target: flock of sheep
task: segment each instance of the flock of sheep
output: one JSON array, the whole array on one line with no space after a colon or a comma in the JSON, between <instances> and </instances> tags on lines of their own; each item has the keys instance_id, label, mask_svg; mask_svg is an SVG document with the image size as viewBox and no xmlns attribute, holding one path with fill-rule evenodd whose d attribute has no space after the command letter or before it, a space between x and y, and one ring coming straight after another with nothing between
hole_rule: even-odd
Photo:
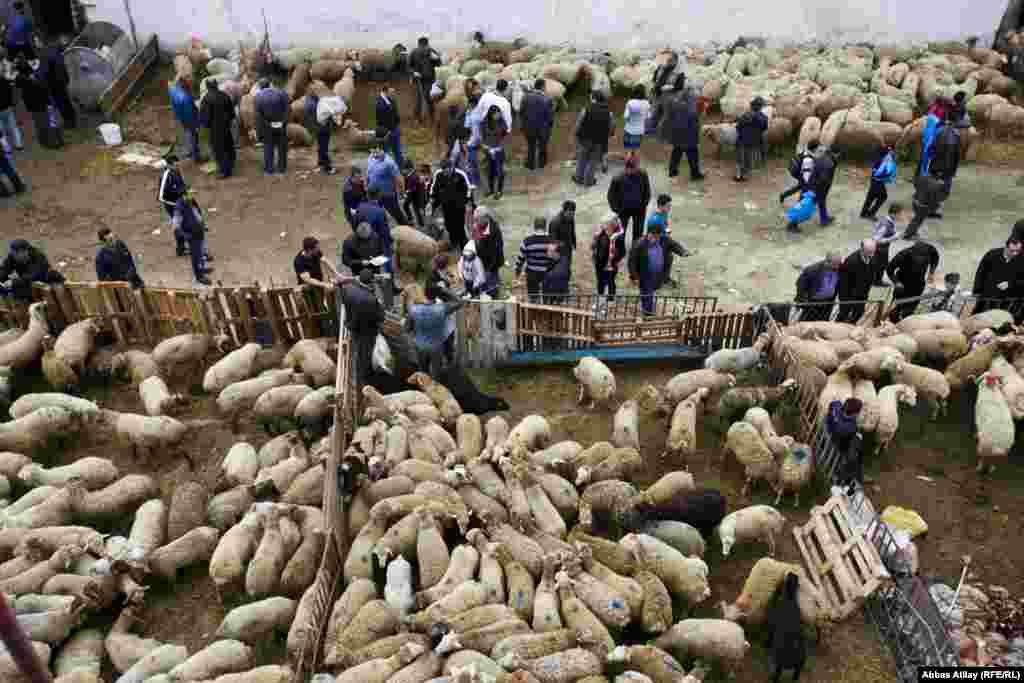
<instances>
[{"instance_id":1,"label":"flock of sheep","mask_svg":"<svg viewBox=\"0 0 1024 683\"><path fill-rule=\"evenodd\" d=\"M283 683L293 676L290 666L261 662L260 647L275 630L287 634L287 652L296 658L314 634L312 588L324 549L326 525L321 508L329 442L323 438L309 448L308 433L323 431L323 419L333 414L335 365L318 339L299 341L287 353L248 344L226 353L227 337L187 333L163 341L150 352L97 348L97 321L89 319L68 326L55 339L50 337L45 303L31 305L27 330L9 330L0 335L0 365L5 382L3 396L11 420L0 425L0 586L37 653L60 683L97 683L111 665L119 683L210 681L221 683ZM144 608L147 584L174 586L183 569L205 564L219 595L233 605L207 647L191 653L184 646L157 641L131 632ZM269 426L302 425L256 447L239 441L222 456L217 487L211 490L198 479L179 481L165 497L155 476L125 473L108 457L65 457L79 438L89 444L132 449L142 463L192 459L195 431L250 416ZM138 388L138 413L113 411L73 394L110 381L126 381ZM215 399L219 419L183 419L193 400L167 387L199 384ZM0 679L17 683L28 680L7 653L0 655ZM40 366L52 393L23 393L30 374ZM120 615L109 629L90 627L91 616L120 608ZM55 452L71 464L44 467Z\"/></svg>"},{"instance_id":2,"label":"flock of sheep","mask_svg":"<svg viewBox=\"0 0 1024 683\"><path fill-rule=\"evenodd\" d=\"M970 383L978 384L975 405L978 471L993 471L997 462L1006 458L1015 441L1015 420L1024 417L1024 356L1021 337L1015 335L1014 316L1006 310L992 309L961 320L947 311L912 315L895 324L885 323L877 328L865 328L843 323L821 322L798 323L782 328L782 336L775 341L800 361L820 392L817 411L823 418L831 402L856 397L864 403L857 423L863 433L874 433L880 452L891 443L899 427L899 404L914 406L918 400L927 400L932 407L932 418L944 411L952 390L962 390ZM892 383L881 387L883 379Z\"/></svg>"},{"instance_id":3,"label":"flock of sheep","mask_svg":"<svg viewBox=\"0 0 1024 683\"><path fill-rule=\"evenodd\" d=\"M973 122L982 130L1001 137L1024 137L1024 109L1015 97L1019 86L1004 73L1008 57L997 51L950 40L921 47L816 46L762 47L753 44L724 51L717 48L689 47L680 50L580 52L571 47L545 48L520 42L446 51L437 73L438 111L466 107L465 81L474 77L486 91L502 78L510 83L513 108L517 109L524 91L543 78L546 93L563 107L565 92L582 82L592 90L629 95L636 85L652 86L655 70L669 61L673 53L680 55L681 69L711 107L720 109L726 122L704 126L704 135L718 145L735 144L735 121L758 95L768 103L763 112L771 119L766 141L776 146L796 135L799 146L816 137L824 144L871 150L882 144L908 145L920 141L926 121L921 114L936 97L949 97L963 90ZM401 62L402 50L294 48L277 52L277 61L290 72L286 90L293 103L289 137L295 145L313 143L302 125L305 93L340 96L350 106L360 71L391 73ZM242 122L252 131L255 120L252 90L261 64L255 51L238 50L226 59L212 59L211 51L194 47L175 58L179 76L201 66L239 102ZM351 143L364 146L373 139L373 130L361 130L350 120L343 131ZM978 127L965 134L966 150L980 137Z\"/></svg>"}]
</instances>

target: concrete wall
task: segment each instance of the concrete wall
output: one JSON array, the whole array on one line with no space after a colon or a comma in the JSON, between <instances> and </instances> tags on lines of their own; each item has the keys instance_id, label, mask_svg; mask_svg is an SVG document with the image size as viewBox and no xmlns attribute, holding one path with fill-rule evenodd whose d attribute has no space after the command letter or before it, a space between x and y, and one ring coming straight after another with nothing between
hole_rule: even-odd
<instances>
[{"instance_id":1,"label":"concrete wall","mask_svg":"<svg viewBox=\"0 0 1024 683\"><path fill-rule=\"evenodd\" d=\"M740 34L773 36L781 38L810 37L893 42L911 39L944 38L993 33L1005 8L1003 0L866 0L852 4L846 0L777 0L770 2L731 0L683 0L675 4L657 0L502 0L494 2L472 2L461 0L353 0L343 3L320 0L290 0L278 4L238 0L129 0L140 37L156 31L165 46L177 46L194 32L215 46L235 46L239 40L256 43L264 34L261 7L265 7L274 47L294 45L323 46L383 46L400 41L412 48L416 36L426 33L441 48L463 43L470 32L480 29L487 35L509 39L520 35L538 41L607 47L652 46L685 41L730 40ZM95 0L89 18L108 21L129 29L123 0Z\"/></svg>"}]
</instances>

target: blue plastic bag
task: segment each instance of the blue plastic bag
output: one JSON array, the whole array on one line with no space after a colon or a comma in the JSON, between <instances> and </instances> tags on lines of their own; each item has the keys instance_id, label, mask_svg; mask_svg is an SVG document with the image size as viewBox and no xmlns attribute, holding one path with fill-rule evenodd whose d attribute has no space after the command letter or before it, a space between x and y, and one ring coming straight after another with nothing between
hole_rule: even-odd
<instances>
[{"instance_id":1,"label":"blue plastic bag","mask_svg":"<svg viewBox=\"0 0 1024 683\"><path fill-rule=\"evenodd\" d=\"M809 219L813 216L816 206L816 199L814 191L807 191L802 194L798 203L786 211L787 218L790 222L799 224Z\"/></svg>"}]
</instances>

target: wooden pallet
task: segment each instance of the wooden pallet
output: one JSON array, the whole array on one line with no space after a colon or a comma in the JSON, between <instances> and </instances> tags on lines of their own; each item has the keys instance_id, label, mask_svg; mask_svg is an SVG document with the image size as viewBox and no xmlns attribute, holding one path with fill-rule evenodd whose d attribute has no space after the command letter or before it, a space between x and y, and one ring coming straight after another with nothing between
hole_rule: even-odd
<instances>
[{"instance_id":1,"label":"wooden pallet","mask_svg":"<svg viewBox=\"0 0 1024 683\"><path fill-rule=\"evenodd\" d=\"M824 596L837 620L845 619L859 609L861 605L889 576L876 549L868 539L851 525L845 498L833 495L823 506L812 508L810 521L802 527L794 527L794 535L810 577Z\"/></svg>"}]
</instances>

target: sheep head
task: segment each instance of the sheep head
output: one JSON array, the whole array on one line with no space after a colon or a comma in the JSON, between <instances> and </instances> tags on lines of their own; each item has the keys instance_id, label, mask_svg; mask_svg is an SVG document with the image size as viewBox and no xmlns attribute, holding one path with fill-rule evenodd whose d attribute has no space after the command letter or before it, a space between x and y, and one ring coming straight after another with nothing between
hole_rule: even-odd
<instances>
[{"instance_id":1,"label":"sheep head","mask_svg":"<svg viewBox=\"0 0 1024 683\"><path fill-rule=\"evenodd\" d=\"M30 323L33 323L45 326L48 325L47 311L46 302L37 302L29 305L29 311Z\"/></svg>"},{"instance_id":2,"label":"sheep head","mask_svg":"<svg viewBox=\"0 0 1024 683\"><path fill-rule=\"evenodd\" d=\"M896 391L896 399L910 406L915 406L917 401L917 393L915 388L907 385L901 385L903 386Z\"/></svg>"},{"instance_id":3,"label":"sheep head","mask_svg":"<svg viewBox=\"0 0 1024 683\"><path fill-rule=\"evenodd\" d=\"M902 373L905 367L906 363L894 354L883 357L880 363L880 369L884 372L889 372L894 375L898 375Z\"/></svg>"}]
</instances>

